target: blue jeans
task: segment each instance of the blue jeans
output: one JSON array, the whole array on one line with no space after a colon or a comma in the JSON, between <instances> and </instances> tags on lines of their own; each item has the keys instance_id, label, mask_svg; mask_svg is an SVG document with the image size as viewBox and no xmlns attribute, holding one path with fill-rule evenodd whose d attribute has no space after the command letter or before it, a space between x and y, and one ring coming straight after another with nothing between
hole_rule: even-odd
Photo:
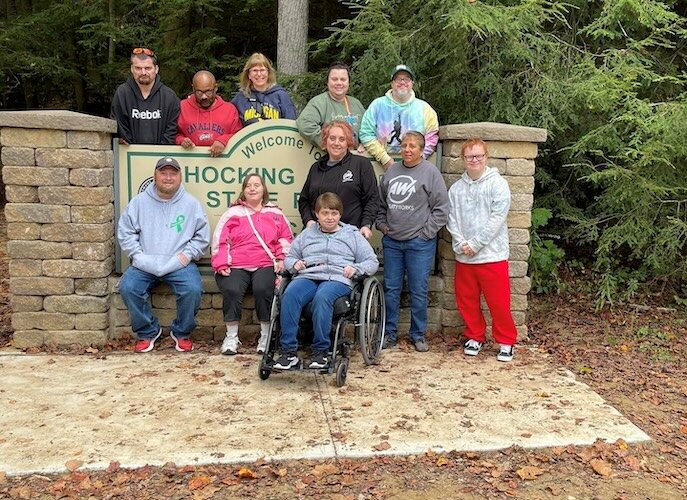
<instances>
[{"instance_id":1,"label":"blue jeans","mask_svg":"<svg viewBox=\"0 0 687 500\"><path fill-rule=\"evenodd\" d=\"M315 281L305 278L300 278L292 281L287 287L281 299L280 314L281 335L280 342L280 348L282 352L295 352L298 348L297 337L299 321L304 307L311 302L313 330L314 335L312 347L313 351L329 352L330 346L330 336L333 314L333 305L337 298L351 294L351 287L338 281Z\"/></svg>"},{"instance_id":2,"label":"blue jeans","mask_svg":"<svg viewBox=\"0 0 687 500\"><path fill-rule=\"evenodd\" d=\"M151 339L156 336L160 328L159 320L153 314L149 299L151 290L161 282L169 285L176 296L176 303L177 315L171 325L171 330L177 338L188 338L196 325L195 316L199 308L202 291L201 277L195 263L191 262L185 267L169 274L159 277L131 266L127 268L119 283L119 292L129 311L132 329L139 339Z\"/></svg>"},{"instance_id":3,"label":"blue jeans","mask_svg":"<svg viewBox=\"0 0 687 500\"><path fill-rule=\"evenodd\" d=\"M400 311L400 300L404 276L407 272L411 314L411 322L409 332L410 339L414 342L424 337L427 321L428 291L428 282L433 259L436 251L436 237L430 240L425 240L419 237L404 241L396 240L384 235L382 240L383 248L383 258L384 284L386 308L386 328L385 337L393 341L397 340L397 328Z\"/></svg>"}]
</instances>

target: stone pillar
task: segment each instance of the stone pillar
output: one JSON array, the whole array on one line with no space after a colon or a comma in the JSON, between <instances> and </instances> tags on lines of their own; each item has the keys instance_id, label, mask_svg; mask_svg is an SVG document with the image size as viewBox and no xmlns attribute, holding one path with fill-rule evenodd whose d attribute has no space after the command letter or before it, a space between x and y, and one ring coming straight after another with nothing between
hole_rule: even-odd
<instances>
[{"instance_id":1,"label":"stone pillar","mask_svg":"<svg viewBox=\"0 0 687 500\"><path fill-rule=\"evenodd\" d=\"M531 218L533 199L535 163L539 143L545 143L547 132L543 129L494 123L473 123L440 127L440 139L443 145L442 172L449 188L460 176L465 168L459 154L463 143L467 138L478 137L486 141L489 151L489 166L496 167L505 178L510 186L512 198L508 221L510 244L510 270L513 314L520 340L527 337L526 315L527 307L527 294L530 289L530 279L527 275ZM461 335L464 323L456 309L453 282L455 261L449 232L444 228L440 233L439 248L439 266L443 274L444 286L442 325L443 333ZM483 308L489 324L491 319L483 301Z\"/></svg>"},{"instance_id":2,"label":"stone pillar","mask_svg":"<svg viewBox=\"0 0 687 500\"><path fill-rule=\"evenodd\" d=\"M72 344L101 345L107 340L109 303L107 280L113 270L114 242L113 173L112 134L116 132L116 121L67 111L13 111L0 113L0 157L6 197L5 215L7 220L9 268L14 346L20 348L45 344L66 345Z\"/></svg>"}]
</instances>

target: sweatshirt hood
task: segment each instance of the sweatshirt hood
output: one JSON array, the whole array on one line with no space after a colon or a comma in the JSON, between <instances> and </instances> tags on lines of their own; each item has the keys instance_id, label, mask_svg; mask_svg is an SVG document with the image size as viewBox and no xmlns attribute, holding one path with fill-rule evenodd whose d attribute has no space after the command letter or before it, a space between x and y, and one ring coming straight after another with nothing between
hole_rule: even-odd
<instances>
[{"instance_id":1,"label":"sweatshirt hood","mask_svg":"<svg viewBox=\"0 0 687 500\"><path fill-rule=\"evenodd\" d=\"M492 167L486 166L485 171L482 176L478 179L474 180L469 176L467 172L464 172L461 177L463 181L469 184L477 184L481 183L494 176L494 175L498 175L498 169Z\"/></svg>"},{"instance_id":2,"label":"sweatshirt hood","mask_svg":"<svg viewBox=\"0 0 687 500\"><path fill-rule=\"evenodd\" d=\"M190 94L186 99L193 108L200 112L213 112L226 105L226 101L224 101L218 94L215 100L212 105L208 108L202 108L199 104L195 98L193 94Z\"/></svg>"},{"instance_id":3,"label":"sweatshirt hood","mask_svg":"<svg viewBox=\"0 0 687 500\"><path fill-rule=\"evenodd\" d=\"M157 190L154 182L151 182L144 192L154 200L160 203L168 203L172 204L177 202L179 200L184 196L185 190L183 184L181 184L176 192L171 199L164 199L160 197Z\"/></svg>"},{"instance_id":4,"label":"sweatshirt hood","mask_svg":"<svg viewBox=\"0 0 687 500\"><path fill-rule=\"evenodd\" d=\"M385 96L392 104L393 102L393 106L404 108L410 106L416 98L414 90L411 90L411 97L405 102L401 103L395 100L392 95L392 90L390 89L386 92Z\"/></svg>"},{"instance_id":5,"label":"sweatshirt hood","mask_svg":"<svg viewBox=\"0 0 687 500\"><path fill-rule=\"evenodd\" d=\"M269 95L276 92L281 91L285 91L281 85L277 84L275 84L275 85L261 93L265 95ZM258 91L254 89L255 92L259 92L261 91Z\"/></svg>"},{"instance_id":6,"label":"sweatshirt hood","mask_svg":"<svg viewBox=\"0 0 687 500\"><path fill-rule=\"evenodd\" d=\"M156 77L150 93L147 98L144 99L140 89L138 85L135 81L131 75L126 82L131 89L138 98L142 100L146 100L151 98L153 96L159 91L162 86L159 74Z\"/></svg>"}]
</instances>

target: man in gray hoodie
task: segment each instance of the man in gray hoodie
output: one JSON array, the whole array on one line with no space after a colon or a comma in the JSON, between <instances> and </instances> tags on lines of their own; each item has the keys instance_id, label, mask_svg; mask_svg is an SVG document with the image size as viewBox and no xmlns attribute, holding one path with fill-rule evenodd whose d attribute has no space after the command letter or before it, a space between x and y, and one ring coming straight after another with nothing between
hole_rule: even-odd
<instances>
[{"instance_id":1,"label":"man in gray hoodie","mask_svg":"<svg viewBox=\"0 0 687 500\"><path fill-rule=\"evenodd\" d=\"M129 311L132 329L138 337L134 352L150 352L162 333L159 321L153 314L149 299L150 291L160 282L168 284L176 295L177 315L170 328L170 335L175 342L177 351L184 352L194 349L189 336L196 325L195 316L199 308L202 289L200 274L194 262L200 259L209 245L210 230L207 216L198 200L186 192L181 184L181 167L175 158L163 157L156 163L153 181L145 190L130 201L118 222L117 237L121 248L130 257L130 264L119 282L119 292Z\"/></svg>"}]
</instances>

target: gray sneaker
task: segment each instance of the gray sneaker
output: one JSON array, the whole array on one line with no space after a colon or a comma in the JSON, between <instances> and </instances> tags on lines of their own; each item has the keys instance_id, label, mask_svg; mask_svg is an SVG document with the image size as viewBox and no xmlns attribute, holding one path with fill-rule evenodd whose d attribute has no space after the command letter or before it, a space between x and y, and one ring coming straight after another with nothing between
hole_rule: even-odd
<instances>
[{"instance_id":1,"label":"gray sneaker","mask_svg":"<svg viewBox=\"0 0 687 500\"><path fill-rule=\"evenodd\" d=\"M426 352L429 350L429 346L424 338L420 338L414 342L414 346L417 352Z\"/></svg>"}]
</instances>

